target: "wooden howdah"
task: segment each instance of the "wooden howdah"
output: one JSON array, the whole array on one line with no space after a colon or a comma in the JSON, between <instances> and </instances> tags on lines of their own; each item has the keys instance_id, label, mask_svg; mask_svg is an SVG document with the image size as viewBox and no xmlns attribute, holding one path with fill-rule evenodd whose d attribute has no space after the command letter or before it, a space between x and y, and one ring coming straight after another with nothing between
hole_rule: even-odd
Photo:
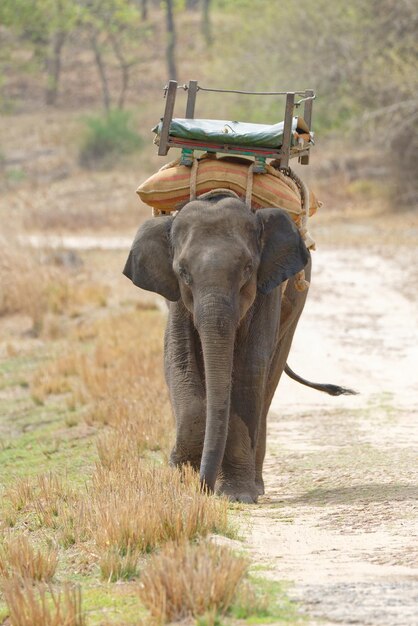
<instances>
[{"instance_id":1,"label":"wooden howdah","mask_svg":"<svg viewBox=\"0 0 418 626\"><path fill-rule=\"evenodd\" d=\"M313 101L315 97L314 91L310 89L298 92L274 92L270 93L244 92L237 92L252 95L279 95L285 97L285 108L283 138L282 145L278 148L254 148L246 146L217 144L191 140L180 139L170 135L170 126L173 118L177 92L179 88L177 81L170 80L165 90L166 102L159 140L158 154L162 156L166 155L171 147L182 149L182 164L191 165L193 161L193 154L194 150L238 155L253 156L255 160L255 172L264 172L266 159L274 159L274 166L278 169L288 169L290 159L297 157L301 164L307 165L309 161L311 142L304 145L302 149L291 147L292 121L296 110L302 102L304 104L303 117L310 131L311 130ZM182 86L188 93L186 106L185 119L195 119L196 96L199 90L231 93L235 91L203 89L199 86L197 81L192 80L186 85ZM300 100L296 102L296 95L300 96Z\"/></svg>"}]
</instances>

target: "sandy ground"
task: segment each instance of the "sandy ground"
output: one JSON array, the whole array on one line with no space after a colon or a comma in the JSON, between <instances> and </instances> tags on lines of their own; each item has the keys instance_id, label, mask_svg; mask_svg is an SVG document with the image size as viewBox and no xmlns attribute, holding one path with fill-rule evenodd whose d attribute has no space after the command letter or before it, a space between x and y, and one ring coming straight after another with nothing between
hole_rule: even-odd
<instances>
[{"instance_id":1,"label":"sandy ground","mask_svg":"<svg viewBox=\"0 0 418 626\"><path fill-rule=\"evenodd\" d=\"M301 386L284 376L273 400L269 422L266 467L266 494L248 515L247 540L254 559L266 566L266 576L294 581L289 591L319 623L364 624L387 626L412 626L418 623L418 350L417 342L418 312L415 289L404 289L409 274L404 268L405 255L402 249L393 250L389 259L369 248L320 246L314 254L314 278L304 314L297 331L289 360L292 369L311 380L341 384L359 390L359 396L333 398Z\"/></svg>"}]
</instances>

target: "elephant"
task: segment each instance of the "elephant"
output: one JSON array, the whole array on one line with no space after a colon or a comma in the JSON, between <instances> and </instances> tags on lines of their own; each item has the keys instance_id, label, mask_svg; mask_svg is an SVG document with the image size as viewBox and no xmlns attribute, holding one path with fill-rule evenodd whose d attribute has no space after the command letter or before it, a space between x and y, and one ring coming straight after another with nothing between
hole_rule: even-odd
<instances>
[{"instance_id":1,"label":"elephant","mask_svg":"<svg viewBox=\"0 0 418 626\"><path fill-rule=\"evenodd\" d=\"M254 211L238 198L220 193L209 198L192 200L183 206L176 214L151 218L139 228L123 272L136 286L160 294L168 301L169 311L164 343L164 359L165 375L176 424L176 437L169 461L174 467L189 464L199 472L202 486L208 491L223 494L233 501L253 503L264 493L263 466L266 448L266 417L276 388L285 366L295 330L308 293L295 287L295 277L303 268L308 282L311 274L311 257L296 226L283 209L265 208ZM295 375L300 382L309 383Z\"/></svg>"}]
</instances>

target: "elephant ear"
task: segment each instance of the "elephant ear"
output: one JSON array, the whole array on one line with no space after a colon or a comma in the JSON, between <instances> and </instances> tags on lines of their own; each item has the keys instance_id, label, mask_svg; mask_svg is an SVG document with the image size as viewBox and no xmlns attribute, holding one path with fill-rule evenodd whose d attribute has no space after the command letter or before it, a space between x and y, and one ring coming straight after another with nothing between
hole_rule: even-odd
<instances>
[{"instance_id":1,"label":"elephant ear","mask_svg":"<svg viewBox=\"0 0 418 626\"><path fill-rule=\"evenodd\" d=\"M180 292L178 282L173 270L169 239L171 226L173 218L169 216L153 218L145 222L138 230L125 265L123 272L135 285L143 289L157 293L171 301L177 301L180 297Z\"/></svg>"},{"instance_id":2,"label":"elephant ear","mask_svg":"<svg viewBox=\"0 0 418 626\"><path fill-rule=\"evenodd\" d=\"M257 284L258 290L263 294L267 294L277 286L303 269L308 262L309 254L297 228L291 219L283 209L267 208L256 211L262 232L262 247L260 264L258 269Z\"/></svg>"}]
</instances>

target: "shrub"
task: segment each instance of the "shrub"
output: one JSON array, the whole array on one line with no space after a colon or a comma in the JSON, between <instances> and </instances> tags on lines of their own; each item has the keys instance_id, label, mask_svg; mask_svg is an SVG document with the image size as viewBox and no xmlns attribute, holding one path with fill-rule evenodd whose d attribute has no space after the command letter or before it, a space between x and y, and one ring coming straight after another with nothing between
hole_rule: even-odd
<instances>
[{"instance_id":1,"label":"shrub","mask_svg":"<svg viewBox=\"0 0 418 626\"><path fill-rule=\"evenodd\" d=\"M132 117L130 113L126 111L116 109L108 112L105 116L92 116L86 119L87 127L87 132L80 153L80 164L84 167L91 168L95 168L99 167L104 168L111 166L118 156L131 153L140 148L142 143L141 138L132 127Z\"/></svg>"},{"instance_id":2,"label":"shrub","mask_svg":"<svg viewBox=\"0 0 418 626\"><path fill-rule=\"evenodd\" d=\"M235 556L229 548L209 543L194 545L187 543L174 544L166 546L159 554L152 557L141 578L141 583L139 592L141 600L149 610L153 618L160 624L189 617L197 617L207 614L225 614L233 602L238 586L245 574L248 566L247 559Z\"/></svg>"}]
</instances>

